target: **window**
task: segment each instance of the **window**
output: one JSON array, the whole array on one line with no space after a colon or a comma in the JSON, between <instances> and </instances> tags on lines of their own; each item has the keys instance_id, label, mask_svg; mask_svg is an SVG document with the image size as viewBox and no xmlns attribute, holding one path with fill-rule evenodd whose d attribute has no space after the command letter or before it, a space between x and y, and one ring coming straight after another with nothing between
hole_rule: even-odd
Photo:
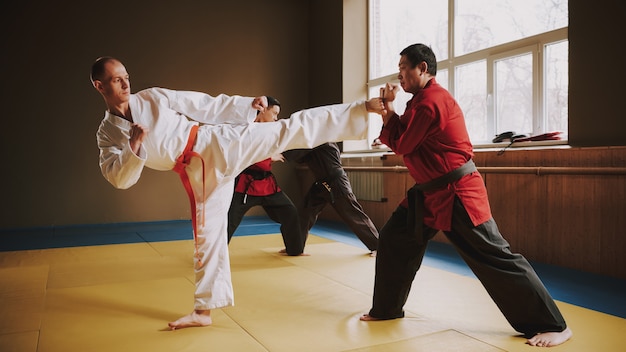
<instances>
[{"instance_id":1,"label":"window","mask_svg":"<svg viewBox=\"0 0 626 352\"><path fill-rule=\"evenodd\" d=\"M471 140L476 145L489 144L495 135L507 131L514 131L519 134L534 135L552 131L567 132L568 56L567 28L568 22L568 0L450 0L446 1L404 0L369 0L369 67L368 86L370 97L378 96L380 87L388 82L397 81L396 77L400 51L410 44L423 43L431 46L438 60L437 81L449 90L463 109ZM369 143L378 136L382 122L372 117L370 125ZM410 96L406 94L396 102L396 109L401 112Z\"/></svg>"}]
</instances>

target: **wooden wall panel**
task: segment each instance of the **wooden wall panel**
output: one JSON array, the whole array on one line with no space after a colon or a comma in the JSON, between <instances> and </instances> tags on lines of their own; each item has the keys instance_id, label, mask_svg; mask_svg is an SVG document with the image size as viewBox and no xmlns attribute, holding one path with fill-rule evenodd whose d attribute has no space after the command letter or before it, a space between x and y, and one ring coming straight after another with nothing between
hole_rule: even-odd
<instances>
[{"instance_id":1,"label":"wooden wall panel","mask_svg":"<svg viewBox=\"0 0 626 352\"><path fill-rule=\"evenodd\" d=\"M542 231L541 227L546 221L546 216L544 204L546 193L546 184L534 175L486 175L486 184L488 191L492 214L502 234L509 243L513 252L530 253L536 253L539 258L544 246L535 240Z\"/></svg>"},{"instance_id":2,"label":"wooden wall panel","mask_svg":"<svg viewBox=\"0 0 626 352\"><path fill-rule=\"evenodd\" d=\"M564 147L553 149L529 149L513 148L498 156L498 149L486 151L476 151L474 159L485 180L493 215L503 235L511 245L512 251L521 253L530 260L626 279L626 191L626 147L571 148ZM379 229L383 225L413 182L403 165L402 158L396 155L384 155L379 161L367 164L374 168L386 168L384 185L387 202L361 202ZM443 234L437 234L435 241L448 242Z\"/></svg>"},{"instance_id":3,"label":"wooden wall panel","mask_svg":"<svg viewBox=\"0 0 626 352\"><path fill-rule=\"evenodd\" d=\"M545 176L525 175L487 175L487 183L494 217L505 237L510 243L513 250L523 253L528 259L610 276L625 277L626 260L623 254L626 250L626 241L624 237L626 206L624 195L626 191L626 176L580 175L549 175ZM508 197L506 192L513 192L518 184L520 197Z\"/></svg>"},{"instance_id":4,"label":"wooden wall panel","mask_svg":"<svg viewBox=\"0 0 626 352\"><path fill-rule=\"evenodd\" d=\"M475 160L479 167L519 167L556 168L553 174L543 174L546 170L538 169L538 174L492 173L481 170L485 178L494 217L505 237L510 242L512 249L525 255L528 259L594 273L622 278L626 278L626 177L624 170L626 166L626 147L604 147L600 148L566 148L550 150L510 150L499 156L494 152L477 153ZM519 197L511 197L516 193Z\"/></svg>"},{"instance_id":5,"label":"wooden wall panel","mask_svg":"<svg viewBox=\"0 0 626 352\"><path fill-rule=\"evenodd\" d=\"M565 147L553 149L529 149L513 148L498 156L498 149L476 152L474 159L485 180L493 215L503 235L510 244L512 251L521 253L530 260L610 276L626 279L626 147L571 148ZM414 183L405 168L401 156L389 155L355 159L343 164L347 168L357 168L365 166L377 170L385 170L384 187L385 202L360 201L366 211L377 227L381 228ZM319 218L341 221L332 208L328 206ZM433 240L450 243L442 234L438 234Z\"/></svg>"}]
</instances>

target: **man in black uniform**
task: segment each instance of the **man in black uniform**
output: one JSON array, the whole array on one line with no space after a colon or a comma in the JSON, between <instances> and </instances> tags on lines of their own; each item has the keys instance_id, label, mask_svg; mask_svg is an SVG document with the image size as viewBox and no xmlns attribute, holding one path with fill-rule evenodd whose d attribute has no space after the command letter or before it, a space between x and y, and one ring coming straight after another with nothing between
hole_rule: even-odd
<instances>
[{"instance_id":1,"label":"man in black uniform","mask_svg":"<svg viewBox=\"0 0 626 352\"><path fill-rule=\"evenodd\" d=\"M285 160L294 162L305 163L312 172L316 180L305 196L304 205L300 210L300 222L305 239L325 206L330 203L343 220L371 252L372 257L376 255L378 244L378 232L374 224L358 202L353 192L348 178L342 166L340 157L341 153L337 143L326 143L312 149L296 149L283 152Z\"/></svg>"}]
</instances>

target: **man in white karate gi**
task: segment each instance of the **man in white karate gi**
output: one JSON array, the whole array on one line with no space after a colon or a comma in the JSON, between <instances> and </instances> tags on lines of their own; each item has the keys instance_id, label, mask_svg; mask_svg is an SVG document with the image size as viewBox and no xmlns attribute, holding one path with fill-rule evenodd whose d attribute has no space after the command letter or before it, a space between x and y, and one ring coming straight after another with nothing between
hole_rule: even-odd
<instances>
[{"instance_id":1,"label":"man in white karate gi","mask_svg":"<svg viewBox=\"0 0 626 352\"><path fill-rule=\"evenodd\" d=\"M196 277L194 310L189 314L169 324L171 330L212 324L210 313L212 309L234 305L227 239L228 210L232 197L235 177L248 166L289 149L311 148L326 142L364 138L367 126L367 112L381 113L383 106L380 98L346 104L340 104L309 109L294 113L291 118L262 124L252 123L257 111L267 108L267 97L213 96L198 92L178 91L161 88L150 88L131 95L129 76L123 64L114 57L98 58L92 67L91 78L94 87L103 96L107 109L97 132L100 166L103 176L116 188L127 189L138 181L144 166L156 170L174 170L179 174L190 199L195 243L194 265Z\"/></svg>"}]
</instances>

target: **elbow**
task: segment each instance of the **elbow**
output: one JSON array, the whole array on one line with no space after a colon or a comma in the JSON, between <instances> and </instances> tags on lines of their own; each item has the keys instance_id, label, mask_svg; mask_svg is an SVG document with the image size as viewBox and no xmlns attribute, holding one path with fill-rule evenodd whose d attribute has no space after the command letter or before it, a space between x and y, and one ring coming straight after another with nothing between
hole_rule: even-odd
<instances>
[{"instance_id":1,"label":"elbow","mask_svg":"<svg viewBox=\"0 0 626 352\"><path fill-rule=\"evenodd\" d=\"M128 162L124 163L118 160L113 162L108 161L100 163L101 172L104 178L114 187L118 189L127 189L129 188L138 182L143 166L143 162L140 160L131 158Z\"/></svg>"},{"instance_id":2,"label":"elbow","mask_svg":"<svg viewBox=\"0 0 626 352\"><path fill-rule=\"evenodd\" d=\"M126 179L122 177L114 177L114 176L103 173L104 178L111 184L114 188L123 190L128 189L136 183L136 180L132 180Z\"/></svg>"},{"instance_id":3,"label":"elbow","mask_svg":"<svg viewBox=\"0 0 626 352\"><path fill-rule=\"evenodd\" d=\"M107 178L106 178L107 180L114 188L124 190L129 188L133 185L131 184L125 183L115 179Z\"/></svg>"},{"instance_id":4,"label":"elbow","mask_svg":"<svg viewBox=\"0 0 626 352\"><path fill-rule=\"evenodd\" d=\"M129 189L132 185L127 184L113 183L111 184L117 189L124 190Z\"/></svg>"}]
</instances>

